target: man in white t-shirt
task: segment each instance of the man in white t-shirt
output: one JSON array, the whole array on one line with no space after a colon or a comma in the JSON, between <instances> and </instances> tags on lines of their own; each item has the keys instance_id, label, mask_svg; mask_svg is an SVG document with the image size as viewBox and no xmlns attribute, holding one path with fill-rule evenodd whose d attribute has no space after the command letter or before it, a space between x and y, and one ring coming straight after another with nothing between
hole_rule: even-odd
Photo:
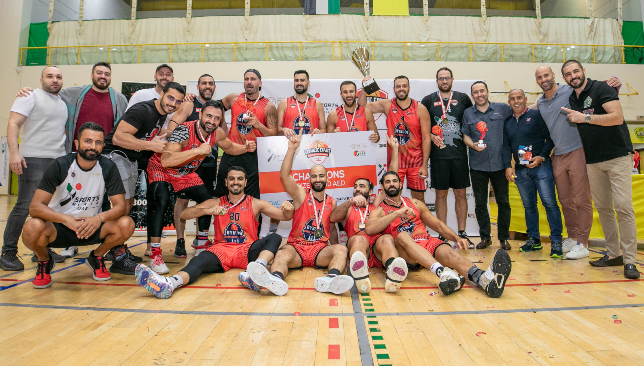
<instances>
[{"instance_id":1,"label":"man in white t-shirt","mask_svg":"<svg viewBox=\"0 0 644 366\"><path fill-rule=\"evenodd\" d=\"M124 194L125 190L116 164L101 154L104 145L105 133L101 126L92 122L87 122L80 127L75 145L78 152L56 158L47 168L29 206L29 211L32 218L24 224L23 239L25 246L34 251L38 258L37 272L33 282L34 288L46 288L51 286L51 272L55 263L47 252L49 247L85 246L100 243L98 247L89 253L86 262L93 272L93 278L98 281L110 280L111 275L105 266L104 254L110 249L130 238L134 231L134 222L127 214ZM110 270L136 266L127 255L114 261ZM113 207L105 212L101 210L105 192L109 197Z\"/></svg>"},{"instance_id":2,"label":"man in white t-shirt","mask_svg":"<svg viewBox=\"0 0 644 366\"><path fill-rule=\"evenodd\" d=\"M156 81L156 85L154 88L142 89L137 91L133 94L129 100L128 104L127 109L131 108L133 105L137 103L154 99L159 99L160 95L163 91L163 89L168 82L174 81L173 70L168 64L162 64L157 67L155 72L154 79Z\"/></svg>"},{"instance_id":3,"label":"man in white t-shirt","mask_svg":"<svg viewBox=\"0 0 644 366\"><path fill-rule=\"evenodd\" d=\"M19 271L24 269L24 265L17 257L18 240L29 211L29 205L47 166L55 159L65 154L65 131L68 114L67 108L65 103L58 94L63 85L62 72L57 66L48 66L43 69L40 81L42 89L37 89L27 97L18 97L12 107L8 123L7 134L11 170L18 175L18 199L9 216L4 233L2 252L0 259L0 267L6 271ZM62 262L66 258L52 252L51 256L58 262ZM21 128L22 129L20 146L18 142Z\"/></svg>"}]
</instances>

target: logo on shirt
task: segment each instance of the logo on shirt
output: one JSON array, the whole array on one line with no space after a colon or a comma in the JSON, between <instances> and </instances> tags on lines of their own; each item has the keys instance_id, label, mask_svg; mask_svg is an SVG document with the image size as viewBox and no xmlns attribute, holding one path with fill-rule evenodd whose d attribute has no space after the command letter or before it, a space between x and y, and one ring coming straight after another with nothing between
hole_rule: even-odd
<instances>
[{"instance_id":1,"label":"logo on shirt","mask_svg":"<svg viewBox=\"0 0 644 366\"><path fill-rule=\"evenodd\" d=\"M65 196L59 203L61 207L65 206L75 198L78 191L82 189L82 187L81 183L77 183L75 187L76 189L69 183L68 183L66 187L67 194Z\"/></svg>"},{"instance_id":2,"label":"logo on shirt","mask_svg":"<svg viewBox=\"0 0 644 366\"><path fill-rule=\"evenodd\" d=\"M399 145L405 145L410 141L411 137L411 133L408 127L401 120L395 127L394 131L394 135L398 141Z\"/></svg>"},{"instance_id":3,"label":"logo on shirt","mask_svg":"<svg viewBox=\"0 0 644 366\"><path fill-rule=\"evenodd\" d=\"M316 228L315 224L315 220L312 218L305 224L302 230L302 234L304 239L307 241L314 242L319 240L322 238L316 238L315 235ZM320 228L322 231L322 237L324 237L324 235L325 231L322 223L320 224Z\"/></svg>"},{"instance_id":4,"label":"logo on shirt","mask_svg":"<svg viewBox=\"0 0 644 366\"><path fill-rule=\"evenodd\" d=\"M447 123L443 123L443 120L439 117L435 115L434 119L437 125L440 126L443 132L443 141L446 146L451 146L456 147L455 140L462 140L462 136L458 120L454 117L450 115L446 115Z\"/></svg>"},{"instance_id":5,"label":"logo on shirt","mask_svg":"<svg viewBox=\"0 0 644 366\"><path fill-rule=\"evenodd\" d=\"M293 130L295 134L299 134L301 129L302 130L302 134L309 134L311 130L311 124L309 119L307 116L303 116L304 123L303 126L300 126L300 116L299 116L297 117L296 117L293 123Z\"/></svg>"},{"instance_id":6,"label":"logo on shirt","mask_svg":"<svg viewBox=\"0 0 644 366\"><path fill-rule=\"evenodd\" d=\"M415 228L415 223L412 221L405 221L407 222L402 222L399 226L397 230L400 234L402 232L408 232L411 236Z\"/></svg>"},{"instance_id":7,"label":"logo on shirt","mask_svg":"<svg viewBox=\"0 0 644 366\"><path fill-rule=\"evenodd\" d=\"M245 135L247 135L252 131L253 127L249 125L247 126L244 121L244 117L245 113L240 113L236 121L237 130L238 130L240 134Z\"/></svg>"},{"instance_id":8,"label":"logo on shirt","mask_svg":"<svg viewBox=\"0 0 644 366\"><path fill-rule=\"evenodd\" d=\"M589 96L585 99L583 108L589 108L591 106L592 102L592 98Z\"/></svg>"},{"instance_id":9,"label":"logo on shirt","mask_svg":"<svg viewBox=\"0 0 644 366\"><path fill-rule=\"evenodd\" d=\"M325 143L318 140L314 140L304 151L304 153L314 164L321 164L328 158L331 153L331 149L328 144Z\"/></svg>"},{"instance_id":10,"label":"logo on shirt","mask_svg":"<svg viewBox=\"0 0 644 366\"><path fill-rule=\"evenodd\" d=\"M232 222L227 225L224 231L224 238L225 242L230 243L244 243L246 239L245 233L241 225L237 223Z\"/></svg>"}]
</instances>

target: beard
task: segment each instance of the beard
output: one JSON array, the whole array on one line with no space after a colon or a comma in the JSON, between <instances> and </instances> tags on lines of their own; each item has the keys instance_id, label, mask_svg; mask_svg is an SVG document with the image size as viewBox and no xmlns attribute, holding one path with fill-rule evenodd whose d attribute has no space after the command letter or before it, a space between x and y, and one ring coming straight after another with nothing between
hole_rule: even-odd
<instances>
[{"instance_id":1,"label":"beard","mask_svg":"<svg viewBox=\"0 0 644 366\"><path fill-rule=\"evenodd\" d=\"M84 160L89 161L93 161L97 160L100 155L100 152L91 149L85 150L79 148L78 151L79 156L81 156Z\"/></svg>"},{"instance_id":2,"label":"beard","mask_svg":"<svg viewBox=\"0 0 644 366\"><path fill-rule=\"evenodd\" d=\"M43 86L43 90L49 93L53 94L57 93L61 90L62 86L63 85L59 84L57 85L53 85Z\"/></svg>"},{"instance_id":3,"label":"beard","mask_svg":"<svg viewBox=\"0 0 644 366\"><path fill-rule=\"evenodd\" d=\"M204 102L208 101L212 99L212 95L213 95L212 91L208 89L208 90L199 91L199 95ZM207 92L211 93L210 94L210 97L206 97L204 94Z\"/></svg>"},{"instance_id":4,"label":"beard","mask_svg":"<svg viewBox=\"0 0 644 366\"><path fill-rule=\"evenodd\" d=\"M443 92L449 92L452 88L452 86L450 85L439 85L439 89Z\"/></svg>"},{"instance_id":5,"label":"beard","mask_svg":"<svg viewBox=\"0 0 644 366\"><path fill-rule=\"evenodd\" d=\"M394 197L398 196L401 191L401 189L397 187L393 186L390 186L389 188L385 190L386 195L390 197Z\"/></svg>"},{"instance_id":6,"label":"beard","mask_svg":"<svg viewBox=\"0 0 644 366\"><path fill-rule=\"evenodd\" d=\"M584 83L586 79L585 75L582 74L579 78L574 78L570 81L569 85L574 88L578 88L582 86ZM578 81L578 84L575 82Z\"/></svg>"},{"instance_id":7,"label":"beard","mask_svg":"<svg viewBox=\"0 0 644 366\"><path fill-rule=\"evenodd\" d=\"M229 187L228 189L230 194L237 195L242 194L244 190L245 189L240 186L236 185L232 187Z\"/></svg>"},{"instance_id":8,"label":"beard","mask_svg":"<svg viewBox=\"0 0 644 366\"><path fill-rule=\"evenodd\" d=\"M370 198L370 197L368 192L364 193L364 192L363 192L358 191L354 192L354 197L361 195L369 202Z\"/></svg>"},{"instance_id":9,"label":"beard","mask_svg":"<svg viewBox=\"0 0 644 366\"><path fill-rule=\"evenodd\" d=\"M317 182L315 183L311 183L311 189L316 192L320 192L324 191L326 186L326 182ZM315 186L319 184L321 184L321 188L318 188Z\"/></svg>"},{"instance_id":10,"label":"beard","mask_svg":"<svg viewBox=\"0 0 644 366\"><path fill-rule=\"evenodd\" d=\"M543 83L539 85L542 89L543 91L547 91L552 89L555 83L554 84L554 80L548 80Z\"/></svg>"},{"instance_id":11,"label":"beard","mask_svg":"<svg viewBox=\"0 0 644 366\"><path fill-rule=\"evenodd\" d=\"M396 95L397 100L403 101L407 99L408 98L408 94L406 91L403 97L400 97L398 93Z\"/></svg>"},{"instance_id":12,"label":"beard","mask_svg":"<svg viewBox=\"0 0 644 366\"><path fill-rule=\"evenodd\" d=\"M307 88L303 87L300 89L299 90L297 86L296 88L294 88L295 93L299 95L302 95L307 94Z\"/></svg>"},{"instance_id":13,"label":"beard","mask_svg":"<svg viewBox=\"0 0 644 366\"><path fill-rule=\"evenodd\" d=\"M211 134L216 128L216 126L215 126L211 129L210 130L207 128L207 124L201 120L200 122L200 126L202 130L206 132L207 134Z\"/></svg>"},{"instance_id":14,"label":"beard","mask_svg":"<svg viewBox=\"0 0 644 366\"><path fill-rule=\"evenodd\" d=\"M105 83L104 85L99 84L99 81L101 81L101 79L97 80L94 80L93 78L92 82L95 87L100 90L104 90L108 88L110 84L106 79L102 79Z\"/></svg>"}]
</instances>

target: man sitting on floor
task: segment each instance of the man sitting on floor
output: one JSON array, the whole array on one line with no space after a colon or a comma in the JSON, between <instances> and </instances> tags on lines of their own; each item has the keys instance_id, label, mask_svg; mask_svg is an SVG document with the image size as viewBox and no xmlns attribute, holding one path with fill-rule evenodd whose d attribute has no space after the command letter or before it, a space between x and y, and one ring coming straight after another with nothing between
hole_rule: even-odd
<instances>
[{"instance_id":1,"label":"man sitting on floor","mask_svg":"<svg viewBox=\"0 0 644 366\"><path fill-rule=\"evenodd\" d=\"M92 122L87 122L80 127L75 143L78 152L65 155L54 160L47 168L31 202L29 213L32 218L26 222L23 231L23 243L38 256L38 263L36 276L32 283L35 288L46 288L51 286L51 271L55 265L48 252L48 248L66 248L72 246L83 246L101 243L98 247L90 252L86 262L93 272L93 278L98 281L105 281L111 279L111 274L105 267L103 255L113 247L129 239L134 231L134 221L126 215L125 192L117 167L111 160L101 156L105 134L102 127ZM113 263L110 269L135 266L129 257L125 256ZM103 198L106 192L113 206L109 211L101 212Z\"/></svg>"}]
</instances>

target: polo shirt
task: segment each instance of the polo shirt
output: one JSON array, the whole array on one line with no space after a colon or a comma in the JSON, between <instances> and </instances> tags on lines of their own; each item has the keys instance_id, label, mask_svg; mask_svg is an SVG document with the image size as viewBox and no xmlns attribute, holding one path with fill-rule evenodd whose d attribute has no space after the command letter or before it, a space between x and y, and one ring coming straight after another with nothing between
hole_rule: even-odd
<instances>
[{"instance_id":1,"label":"polo shirt","mask_svg":"<svg viewBox=\"0 0 644 366\"><path fill-rule=\"evenodd\" d=\"M562 155L579 149L583 147L580 135L576 123L570 122L565 111L561 107L570 108L569 97L574 92L573 88L566 84L562 85L558 83L558 87L554 95L550 100L546 99L544 94L537 101L537 107L548 127L552 139L555 145L553 152L554 155Z\"/></svg>"}]
</instances>

